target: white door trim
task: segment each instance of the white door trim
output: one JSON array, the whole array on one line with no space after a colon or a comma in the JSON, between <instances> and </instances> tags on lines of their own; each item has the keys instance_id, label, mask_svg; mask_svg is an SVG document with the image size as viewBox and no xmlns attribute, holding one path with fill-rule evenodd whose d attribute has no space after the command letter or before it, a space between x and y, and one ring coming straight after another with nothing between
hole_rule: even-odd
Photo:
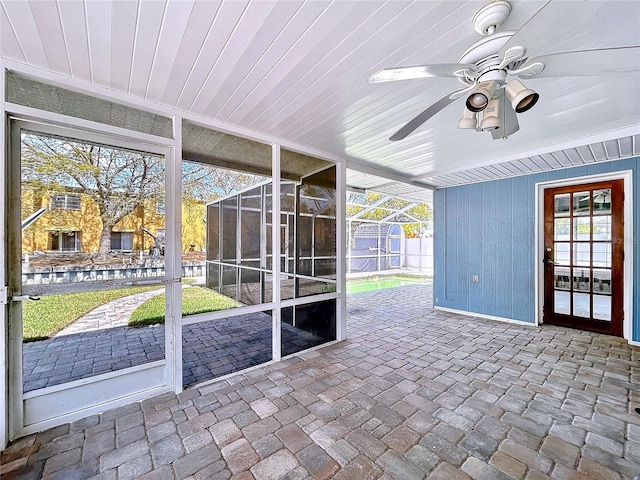
<instances>
[{"instance_id":1,"label":"white door trim","mask_svg":"<svg viewBox=\"0 0 640 480\"><path fill-rule=\"evenodd\" d=\"M633 224L633 170L622 170L613 172L535 183L535 268L536 301L535 306L535 325L543 324L544 286L544 266L542 261L544 257L544 191L549 188L554 188L579 184L622 179L624 183L624 252L625 258L623 270L624 282L624 299L623 304L624 308L623 337L632 344L633 306L633 263L634 247Z\"/></svg>"}]
</instances>

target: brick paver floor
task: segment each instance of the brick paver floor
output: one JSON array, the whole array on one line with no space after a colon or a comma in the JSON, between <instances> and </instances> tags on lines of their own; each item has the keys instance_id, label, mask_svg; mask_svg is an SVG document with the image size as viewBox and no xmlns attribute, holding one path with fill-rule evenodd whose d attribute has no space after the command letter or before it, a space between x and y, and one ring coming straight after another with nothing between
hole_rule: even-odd
<instances>
[{"instance_id":1,"label":"brick paver floor","mask_svg":"<svg viewBox=\"0 0 640 480\"><path fill-rule=\"evenodd\" d=\"M417 285L349 296L349 340L209 384L188 389L179 395L165 394L16 440L1 456L3 478L85 479L328 479L529 479L630 479L640 472L640 417L633 409L640 406L640 350L619 338L550 326L531 328L431 310L424 285Z\"/></svg>"},{"instance_id":2,"label":"brick paver floor","mask_svg":"<svg viewBox=\"0 0 640 480\"><path fill-rule=\"evenodd\" d=\"M56 385L163 359L165 355L164 326L159 324L145 327L119 326L56 336L49 339L24 343L23 348L23 379L25 392ZM183 385L193 385L270 361L272 357L272 316L259 312L183 326ZM323 338L282 322L282 344L295 351L300 351L324 343Z\"/></svg>"}]
</instances>

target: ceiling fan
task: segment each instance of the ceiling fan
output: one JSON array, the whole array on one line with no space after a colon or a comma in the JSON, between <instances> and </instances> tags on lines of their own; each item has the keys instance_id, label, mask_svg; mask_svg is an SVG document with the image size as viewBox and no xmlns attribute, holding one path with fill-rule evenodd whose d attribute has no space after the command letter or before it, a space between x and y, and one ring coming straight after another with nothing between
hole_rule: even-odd
<instances>
[{"instance_id":1,"label":"ceiling fan","mask_svg":"<svg viewBox=\"0 0 640 480\"><path fill-rule=\"evenodd\" d=\"M497 31L511 13L511 4L505 0L495 0L475 13L472 22L474 30L486 37L475 43L464 52L457 63L388 68L374 73L369 79L369 83L378 83L435 77L452 77L462 83L463 87L444 96L407 123L388 139L392 141L402 140L440 111L457 99L467 95L463 115L458 124L458 128L491 132L493 139L505 138L519 130L517 114L525 112L534 106L539 98L539 94L524 85L522 79L533 78L600 75L604 74L637 72L640 68L640 45L618 45L606 48L557 52L535 57L529 56L528 47L534 49L551 25L557 24L559 20L575 17L598 20L598 15L620 7L614 2L548 2L517 31ZM620 9L622 19L630 13ZM554 35L562 35L563 29L559 28Z\"/></svg>"}]
</instances>

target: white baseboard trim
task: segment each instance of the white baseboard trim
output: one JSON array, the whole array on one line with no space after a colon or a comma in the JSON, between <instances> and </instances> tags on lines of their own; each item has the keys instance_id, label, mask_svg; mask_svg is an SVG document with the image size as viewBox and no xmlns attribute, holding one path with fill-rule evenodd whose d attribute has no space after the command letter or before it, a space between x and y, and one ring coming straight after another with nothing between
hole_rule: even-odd
<instances>
[{"instance_id":1,"label":"white baseboard trim","mask_svg":"<svg viewBox=\"0 0 640 480\"><path fill-rule=\"evenodd\" d=\"M438 306L434 306L434 309L466 316L480 318L525 326L529 326L532 327L537 325L531 322L525 322L523 321L496 316L483 314L467 311ZM640 341L635 341L628 339L626 339L629 345L634 346L640 347Z\"/></svg>"},{"instance_id":2,"label":"white baseboard trim","mask_svg":"<svg viewBox=\"0 0 640 480\"><path fill-rule=\"evenodd\" d=\"M525 326L533 327L538 326L532 322L528 322L502 317L461 310L438 306L434 306L434 309L448 312L467 316L480 318L514 324Z\"/></svg>"}]
</instances>

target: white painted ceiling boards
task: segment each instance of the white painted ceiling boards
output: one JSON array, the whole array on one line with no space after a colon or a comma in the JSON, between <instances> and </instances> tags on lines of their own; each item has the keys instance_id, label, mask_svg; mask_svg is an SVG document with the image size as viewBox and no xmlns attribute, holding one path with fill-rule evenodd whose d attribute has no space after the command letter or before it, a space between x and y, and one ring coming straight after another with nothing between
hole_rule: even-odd
<instances>
[{"instance_id":1,"label":"white painted ceiling boards","mask_svg":"<svg viewBox=\"0 0 640 480\"><path fill-rule=\"evenodd\" d=\"M460 84L454 78L435 78L368 85L367 78L380 68L436 63L455 63L468 47L482 37L472 29L472 16L489 1L421 0L252 1L152 0L40 1L2 0L0 11L0 54L9 68L25 65L52 78L69 77L76 89L88 84L138 98L199 118L206 118L219 129L277 140L287 146L329 159L347 159L349 168L348 184L416 198L428 198L422 185L445 186L534 172L565 166L640 154L640 55L627 66L633 73L573 76L570 63L565 78L532 78L526 84L541 94L537 106L519 116L520 130L505 140L492 140L490 133L456 129L464 100L454 102L401 142L390 142L387 138L410 119ZM640 1L585 2L600 7L597 15L585 14L584 2L553 0L552 4L564 3L547 23L533 22L524 47L535 55L577 50L640 45ZM511 0L512 10L502 30L519 30L548 2Z\"/></svg>"}]
</instances>

